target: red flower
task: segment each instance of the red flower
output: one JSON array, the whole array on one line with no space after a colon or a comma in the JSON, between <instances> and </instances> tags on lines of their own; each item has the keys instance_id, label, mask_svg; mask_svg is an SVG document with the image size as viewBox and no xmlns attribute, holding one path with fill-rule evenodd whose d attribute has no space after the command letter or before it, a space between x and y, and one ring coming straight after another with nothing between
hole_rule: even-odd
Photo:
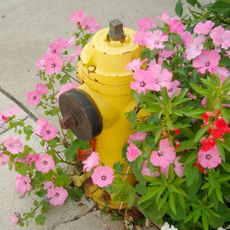
<instances>
[{"instance_id":1,"label":"red flower","mask_svg":"<svg viewBox=\"0 0 230 230\"><path fill-rule=\"evenodd\" d=\"M209 117L208 113L204 113L204 115L203 113L201 117L202 119L203 120L205 121L203 122L208 122L209 121Z\"/></svg>"},{"instance_id":2,"label":"red flower","mask_svg":"<svg viewBox=\"0 0 230 230\"><path fill-rule=\"evenodd\" d=\"M228 127L228 123L222 118L218 118L214 123L214 128L215 129L211 130L211 135L212 133L213 137L218 139L223 137L225 133L230 132L230 128Z\"/></svg>"},{"instance_id":3,"label":"red flower","mask_svg":"<svg viewBox=\"0 0 230 230\"><path fill-rule=\"evenodd\" d=\"M200 141L201 145L201 149L204 151L207 151L211 149L216 143L216 142L213 136L210 135L209 137L205 138Z\"/></svg>"},{"instance_id":4,"label":"red flower","mask_svg":"<svg viewBox=\"0 0 230 230\"><path fill-rule=\"evenodd\" d=\"M181 130L179 129L174 129L174 131L176 135L180 135L181 134Z\"/></svg>"}]
</instances>

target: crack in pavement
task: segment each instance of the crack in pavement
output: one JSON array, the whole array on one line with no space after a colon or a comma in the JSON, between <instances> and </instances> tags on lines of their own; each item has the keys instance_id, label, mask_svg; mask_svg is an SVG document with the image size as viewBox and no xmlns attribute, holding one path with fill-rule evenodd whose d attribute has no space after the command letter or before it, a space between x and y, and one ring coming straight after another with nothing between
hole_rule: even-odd
<instances>
[{"instance_id":1,"label":"crack in pavement","mask_svg":"<svg viewBox=\"0 0 230 230\"><path fill-rule=\"evenodd\" d=\"M35 115L21 102L8 92L5 90L0 86L0 92L7 97L21 108L24 112L28 114L32 120L36 121L38 119L36 115Z\"/></svg>"},{"instance_id":2,"label":"crack in pavement","mask_svg":"<svg viewBox=\"0 0 230 230\"><path fill-rule=\"evenodd\" d=\"M81 215L77 215L71 219L67 220L57 223L53 224L52 226L47 229L49 230L55 230L59 225L74 222L72 221L78 220L88 214L94 211L94 210L96 206L95 204L94 206L82 214Z\"/></svg>"}]
</instances>

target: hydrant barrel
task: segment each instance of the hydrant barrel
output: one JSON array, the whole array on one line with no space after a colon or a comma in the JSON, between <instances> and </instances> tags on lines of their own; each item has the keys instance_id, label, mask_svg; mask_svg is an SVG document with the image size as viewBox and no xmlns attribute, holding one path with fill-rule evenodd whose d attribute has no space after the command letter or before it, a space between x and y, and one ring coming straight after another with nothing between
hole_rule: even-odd
<instances>
[{"instance_id":1,"label":"hydrant barrel","mask_svg":"<svg viewBox=\"0 0 230 230\"><path fill-rule=\"evenodd\" d=\"M61 95L59 99L60 108L63 116L62 125L72 130L76 136L84 140L88 140L94 137L96 138L96 150L99 154L101 163L112 168L115 163L119 162L124 164L123 179L134 185L135 181L131 171L122 157L122 149L132 131L131 125L126 118L124 114L135 108L135 102L132 96L130 88L130 83L133 79L133 73L126 68L130 61L139 57L142 48L133 42L134 30L124 27L121 22L117 19L110 22L110 28L105 28L97 32L83 49L77 67L77 76L82 83L77 89L71 90ZM121 203L112 201L104 191L100 189L95 190L95 186L91 184L86 186L86 192L101 206L105 206L113 208L121 208Z\"/></svg>"}]
</instances>

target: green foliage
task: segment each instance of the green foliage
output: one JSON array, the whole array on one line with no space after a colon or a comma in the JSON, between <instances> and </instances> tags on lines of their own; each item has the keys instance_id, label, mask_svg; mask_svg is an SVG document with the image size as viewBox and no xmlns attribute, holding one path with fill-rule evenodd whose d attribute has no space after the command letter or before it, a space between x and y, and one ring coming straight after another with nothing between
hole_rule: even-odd
<instances>
[{"instance_id":1,"label":"green foliage","mask_svg":"<svg viewBox=\"0 0 230 230\"><path fill-rule=\"evenodd\" d=\"M111 195L113 200L116 201L120 201L128 204L129 207L132 207L134 203L135 195L135 189L126 181L122 180L118 178L116 178L113 183L112 185L108 186L107 190Z\"/></svg>"},{"instance_id":2,"label":"green foliage","mask_svg":"<svg viewBox=\"0 0 230 230\"><path fill-rule=\"evenodd\" d=\"M183 13L183 8L182 1L180 0L178 0L175 7L175 11L178 16L181 17Z\"/></svg>"},{"instance_id":3,"label":"green foliage","mask_svg":"<svg viewBox=\"0 0 230 230\"><path fill-rule=\"evenodd\" d=\"M46 220L46 217L42 214L39 215L35 218L36 224L40 225L44 225Z\"/></svg>"},{"instance_id":4,"label":"green foliage","mask_svg":"<svg viewBox=\"0 0 230 230\"><path fill-rule=\"evenodd\" d=\"M72 160L76 159L78 150L81 149L89 149L90 147L89 143L85 141L78 139L74 141L67 147L69 148L66 148L65 152L65 156L67 161L74 161Z\"/></svg>"}]
</instances>

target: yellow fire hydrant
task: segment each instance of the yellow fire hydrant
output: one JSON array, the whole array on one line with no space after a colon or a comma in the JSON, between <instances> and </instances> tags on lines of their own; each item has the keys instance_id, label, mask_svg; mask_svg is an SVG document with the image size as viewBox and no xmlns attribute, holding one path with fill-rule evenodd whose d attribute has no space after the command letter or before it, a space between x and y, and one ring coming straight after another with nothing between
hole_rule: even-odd
<instances>
[{"instance_id":1,"label":"yellow fire hydrant","mask_svg":"<svg viewBox=\"0 0 230 230\"><path fill-rule=\"evenodd\" d=\"M60 110L63 116L62 125L66 128L70 128L78 138L85 140L90 140L96 137L96 150L99 154L101 163L112 168L116 162L124 163L124 174L130 174L124 178L134 185L134 180L129 171L127 166L122 158L122 149L132 131L131 126L124 114L134 109L135 103L130 90L130 83L133 79L132 72L126 69L127 64L132 60L140 56L141 48L133 42L133 37L134 31L128 28L124 28L121 22L117 19L110 22L110 27L102 29L95 34L87 45L83 49L81 55L81 59L78 64L78 77L82 84L75 90L71 90L61 95L59 99ZM101 206L106 205L112 208L120 208L120 203L111 201L101 189L96 188L96 186L91 185L86 188L86 192Z\"/></svg>"}]
</instances>

